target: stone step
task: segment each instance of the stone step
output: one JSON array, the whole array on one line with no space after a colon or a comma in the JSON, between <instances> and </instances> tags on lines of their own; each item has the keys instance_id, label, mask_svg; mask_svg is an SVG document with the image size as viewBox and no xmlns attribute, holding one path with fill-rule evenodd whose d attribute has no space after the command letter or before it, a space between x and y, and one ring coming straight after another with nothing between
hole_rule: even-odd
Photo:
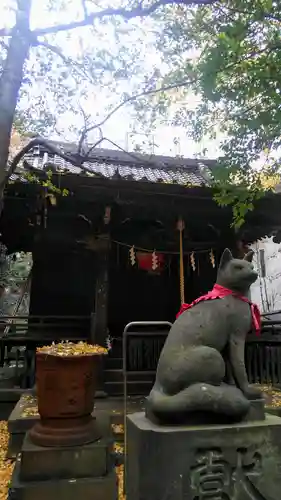
<instances>
[{"instance_id":1,"label":"stone step","mask_svg":"<svg viewBox=\"0 0 281 500\"><path fill-rule=\"evenodd\" d=\"M22 395L27 393L32 394L32 390L23 389L19 388L11 388L8 387L4 388L0 388L0 420L8 420L9 416Z\"/></svg>"},{"instance_id":2,"label":"stone step","mask_svg":"<svg viewBox=\"0 0 281 500\"><path fill-rule=\"evenodd\" d=\"M9 500L59 500L63 499L72 500L76 500L80 498L84 500L115 500L118 498L117 479L116 472L114 469L107 475L100 477L64 479L50 479L46 481L31 481L25 482L20 479L20 463L16 462L11 481L8 496Z\"/></svg>"}]
</instances>

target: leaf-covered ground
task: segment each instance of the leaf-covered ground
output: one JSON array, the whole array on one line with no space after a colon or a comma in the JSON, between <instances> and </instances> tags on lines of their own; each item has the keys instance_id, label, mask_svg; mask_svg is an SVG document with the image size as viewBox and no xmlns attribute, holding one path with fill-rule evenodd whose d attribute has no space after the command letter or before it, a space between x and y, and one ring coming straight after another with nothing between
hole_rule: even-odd
<instances>
[{"instance_id":1,"label":"leaf-covered ground","mask_svg":"<svg viewBox=\"0 0 281 500\"><path fill-rule=\"evenodd\" d=\"M9 435L6 421L0 421L0 500L7 500L9 485L14 466L14 462L10 460L5 460L8 444ZM281 391L271 386L261 385L260 388L264 394L267 408L281 408ZM118 479L119 493L118 500L125 500L125 496L123 494L123 475L124 469L122 464L116 468ZM124 433L124 426L120 424L113 424L112 429L116 437ZM116 453L122 455L124 450L123 445L117 442L114 447ZM26 416L32 416L37 408L31 408Z\"/></svg>"},{"instance_id":2,"label":"leaf-covered ground","mask_svg":"<svg viewBox=\"0 0 281 500\"><path fill-rule=\"evenodd\" d=\"M10 460L6 460L6 455L8 444L9 435L7 427L7 421L0 421L0 500L6 500L7 498L10 479L13 471L14 466L14 462Z\"/></svg>"}]
</instances>

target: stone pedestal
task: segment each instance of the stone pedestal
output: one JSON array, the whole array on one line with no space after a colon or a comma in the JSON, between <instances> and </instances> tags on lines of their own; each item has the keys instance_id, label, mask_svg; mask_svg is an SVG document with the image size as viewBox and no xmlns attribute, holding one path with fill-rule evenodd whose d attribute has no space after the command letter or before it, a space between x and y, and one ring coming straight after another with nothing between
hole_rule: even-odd
<instances>
[{"instance_id":1,"label":"stone pedestal","mask_svg":"<svg viewBox=\"0 0 281 500\"><path fill-rule=\"evenodd\" d=\"M233 425L185 426L159 426L149 421L142 412L127 417L127 459L126 488L127 500L269 500L280 500L281 494L281 418L273 415L266 415L265 421L247 422Z\"/></svg>"},{"instance_id":2,"label":"stone pedestal","mask_svg":"<svg viewBox=\"0 0 281 500\"><path fill-rule=\"evenodd\" d=\"M73 500L80 498L84 500L116 500L118 496L117 489L117 480L114 465L114 459L112 447L112 440L109 441L108 437L104 437L93 443L78 446L60 447L41 447L32 443L28 432L25 436L20 456L17 460L10 487L9 494L9 500L60 500L64 499Z\"/></svg>"},{"instance_id":3,"label":"stone pedestal","mask_svg":"<svg viewBox=\"0 0 281 500\"><path fill-rule=\"evenodd\" d=\"M20 453L26 432L30 430L39 420L39 417L36 398L28 394L24 394L20 399L11 413L8 420L9 440L7 458L11 459L16 458L17 454ZM108 433L108 437L112 435L112 430L110 426L110 410L111 406L109 404L109 409L100 409L100 405L96 405L93 414L96 418L98 422L98 425L102 427L102 433Z\"/></svg>"}]
</instances>

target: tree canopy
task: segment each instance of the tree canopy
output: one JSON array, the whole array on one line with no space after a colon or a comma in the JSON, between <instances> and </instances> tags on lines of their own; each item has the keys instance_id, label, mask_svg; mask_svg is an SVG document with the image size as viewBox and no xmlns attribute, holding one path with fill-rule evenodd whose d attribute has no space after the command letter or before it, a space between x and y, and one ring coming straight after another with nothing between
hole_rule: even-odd
<instances>
[{"instance_id":1,"label":"tree canopy","mask_svg":"<svg viewBox=\"0 0 281 500\"><path fill-rule=\"evenodd\" d=\"M192 112L186 110L184 90L178 97L178 105L171 122L186 127L193 138L197 140L207 136L220 143L220 156L217 168L214 172L215 181L220 188L216 198L220 204L232 204L234 208L234 223L239 226L243 223L246 212L253 208L253 201L262 195L265 189L271 188L279 181L280 165L281 127L281 40L280 36L281 20L281 3L273 0L228 0L187 12L184 6L178 6L176 17L172 8L165 17L163 35L158 47L164 60L169 62L169 69L163 81L165 83L189 77L192 89L198 98L198 104ZM164 113L171 104L171 97L165 94L161 104Z\"/></svg>"},{"instance_id":2,"label":"tree canopy","mask_svg":"<svg viewBox=\"0 0 281 500\"><path fill-rule=\"evenodd\" d=\"M234 213L234 224L239 227L244 221L246 211L253 209L253 201L278 182L280 161L280 50L281 5L275 0L146 0L118 0L112 5L100 0L5 0L5 13L0 31L0 192L25 151L37 144L42 144L45 140L36 136L9 160L9 148L13 127L22 133L27 132L47 137L54 131L63 134L67 122L67 137L79 136L78 151L82 168L89 151L87 142L95 146L107 141L114 144L110 137L105 137L103 127L109 118L126 104L134 104L136 120L149 126L162 116L172 125L183 127L196 142L208 137L220 145L220 156L217 169L213 172L217 200L221 205L232 204ZM192 110L188 104L192 95L195 101ZM77 164L77 156L67 160Z\"/></svg>"}]
</instances>

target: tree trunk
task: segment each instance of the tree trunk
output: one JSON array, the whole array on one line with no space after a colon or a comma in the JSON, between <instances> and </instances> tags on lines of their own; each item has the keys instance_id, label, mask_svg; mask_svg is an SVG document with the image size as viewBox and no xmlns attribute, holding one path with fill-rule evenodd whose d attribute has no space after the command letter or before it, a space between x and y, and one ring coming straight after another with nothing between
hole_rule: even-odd
<instances>
[{"instance_id":1,"label":"tree trunk","mask_svg":"<svg viewBox=\"0 0 281 500\"><path fill-rule=\"evenodd\" d=\"M8 160L12 127L16 108L24 72L24 65L29 53L30 42L29 21L32 0L17 0L18 9L16 15L16 23L8 45L7 54L0 80L0 212L1 214L3 203L3 193L6 182L6 168Z\"/></svg>"}]
</instances>

